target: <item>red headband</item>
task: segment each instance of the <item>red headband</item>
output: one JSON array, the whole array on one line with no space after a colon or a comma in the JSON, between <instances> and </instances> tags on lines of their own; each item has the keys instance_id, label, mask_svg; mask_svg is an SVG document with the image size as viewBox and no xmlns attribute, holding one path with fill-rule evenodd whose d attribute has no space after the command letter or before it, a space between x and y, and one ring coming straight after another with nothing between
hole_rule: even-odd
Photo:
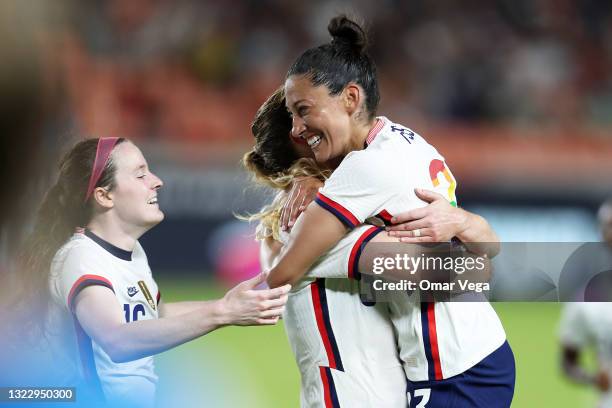
<instances>
[{"instance_id":1,"label":"red headband","mask_svg":"<svg viewBox=\"0 0 612 408\"><path fill-rule=\"evenodd\" d=\"M119 138L115 137L109 138L100 138L98 141L95 159L87 191L85 198L85 202L89 199L99 180L109 158L111 153Z\"/></svg>"}]
</instances>

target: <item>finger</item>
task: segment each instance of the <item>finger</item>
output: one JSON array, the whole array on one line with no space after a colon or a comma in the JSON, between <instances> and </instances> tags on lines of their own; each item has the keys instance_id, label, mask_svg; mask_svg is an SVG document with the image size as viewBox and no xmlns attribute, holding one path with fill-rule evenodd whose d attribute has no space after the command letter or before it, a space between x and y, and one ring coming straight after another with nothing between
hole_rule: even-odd
<instances>
[{"instance_id":1,"label":"finger","mask_svg":"<svg viewBox=\"0 0 612 408\"><path fill-rule=\"evenodd\" d=\"M392 217L391 221L393 224L397 224L418 219L424 218L428 213L427 207L423 207L401 213L393 217Z\"/></svg>"},{"instance_id":2,"label":"finger","mask_svg":"<svg viewBox=\"0 0 612 408\"><path fill-rule=\"evenodd\" d=\"M424 229L419 229L419 235L417 236L414 231L416 230L404 231L391 231L387 234L392 237L399 238L410 238L414 237L416 238L420 236L432 236L426 234L422 232L423 230Z\"/></svg>"},{"instance_id":3,"label":"finger","mask_svg":"<svg viewBox=\"0 0 612 408\"><path fill-rule=\"evenodd\" d=\"M300 184L297 192L292 199L292 201L290 205L290 210L288 224L289 227L293 226L297 217L299 203L301 204L302 200L302 196L304 191L301 184Z\"/></svg>"},{"instance_id":4,"label":"finger","mask_svg":"<svg viewBox=\"0 0 612 408\"><path fill-rule=\"evenodd\" d=\"M245 281L238 285L244 287L244 289L253 289L259 285L266 281L267 275L267 271L263 271L257 275Z\"/></svg>"},{"instance_id":5,"label":"finger","mask_svg":"<svg viewBox=\"0 0 612 408\"><path fill-rule=\"evenodd\" d=\"M433 229L429 228L422 228L418 230L418 234L415 233L417 230L405 231L401 232L399 236L401 237L410 238L429 237L433 238L434 234L434 233Z\"/></svg>"},{"instance_id":6,"label":"finger","mask_svg":"<svg viewBox=\"0 0 612 408\"><path fill-rule=\"evenodd\" d=\"M417 243L434 242L433 238L430 236L421 236L419 237L403 237L399 238L400 242L407 243Z\"/></svg>"},{"instance_id":7,"label":"finger","mask_svg":"<svg viewBox=\"0 0 612 408\"><path fill-rule=\"evenodd\" d=\"M419 219L414 221L406 222L388 227L387 231L392 232L403 232L412 231L417 229L421 229L427 227L428 222L423 219ZM397 235L389 234L392 236L396 236Z\"/></svg>"},{"instance_id":8,"label":"finger","mask_svg":"<svg viewBox=\"0 0 612 408\"><path fill-rule=\"evenodd\" d=\"M261 304L263 308L267 310L282 307L287 303L288 297L287 295L284 295L280 297L275 299L267 300L263 301Z\"/></svg>"},{"instance_id":9,"label":"finger","mask_svg":"<svg viewBox=\"0 0 612 408\"><path fill-rule=\"evenodd\" d=\"M291 216L291 210L293 207L293 202L295 201L295 197L299 190L299 184L294 183L293 187L292 187L286 202L283 208L283 228L286 230L289 226L289 219Z\"/></svg>"},{"instance_id":10,"label":"finger","mask_svg":"<svg viewBox=\"0 0 612 408\"><path fill-rule=\"evenodd\" d=\"M424 201L428 203L441 199L446 199L442 195L434 191L425 189L417 188L414 189L415 193L417 197Z\"/></svg>"},{"instance_id":11,"label":"finger","mask_svg":"<svg viewBox=\"0 0 612 408\"><path fill-rule=\"evenodd\" d=\"M281 229L286 230L288 226L288 222L289 218L292 199L295 194L296 189L294 185L291 189L286 201L282 209L281 216Z\"/></svg>"},{"instance_id":12,"label":"finger","mask_svg":"<svg viewBox=\"0 0 612 408\"><path fill-rule=\"evenodd\" d=\"M280 318L282 315L284 311L284 307L278 307L280 308L269 309L261 312L260 314L260 318L276 318L274 317Z\"/></svg>"},{"instance_id":13,"label":"finger","mask_svg":"<svg viewBox=\"0 0 612 408\"><path fill-rule=\"evenodd\" d=\"M267 289L259 291L261 296L265 300L274 299L282 297L284 295L288 294L291 289L291 285L287 284L283 286L282 286L272 289Z\"/></svg>"},{"instance_id":14,"label":"finger","mask_svg":"<svg viewBox=\"0 0 612 408\"><path fill-rule=\"evenodd\" d=\"M275 318L261 318L256 320L256 324L261 325L274 325L278 322L279 318L277 317L273 317Z\"/></svg>"},{"instance_id":15,"label":"finger","mask_svg":"<svg viewBox=\"0 0 612 408\"><path fill-rule=\"evenodd\" d=\"M300 213L304 211L305 210L307 206L312 200L308 194L303 194L301 202L298 209L300 212Z\"/></svg>"}]
</instances>

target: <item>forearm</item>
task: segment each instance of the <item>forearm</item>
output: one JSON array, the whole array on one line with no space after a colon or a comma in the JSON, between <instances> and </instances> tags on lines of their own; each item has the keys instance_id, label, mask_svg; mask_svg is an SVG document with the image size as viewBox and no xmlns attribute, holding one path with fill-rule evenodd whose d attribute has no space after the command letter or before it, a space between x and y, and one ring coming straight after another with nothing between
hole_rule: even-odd
<instances>
[{"instance_id":1,"label":"forearm","mask_svg":"<svg viewBox=\"0 0 612 408\"><path fill-rule=\"evenodd\" d=\"M468 250L476 254L486 254L490 259L498 254L500 250L499 238L484 217L478 215L461 209L465 214L464 228L457 232L456 237L463 242Z\"/></svg>"},{"instance_id":2,"label":"forearm","mask_svg":"<svg viewBox=\"0 0 612 408\"><path fill-rule=\"evenodd\" d=\"M336 217L320 207L315 203L311 203L307 209L298 219L291 232L289 242L282 249L278 258L278 262L270 271L267 279L268 285L272 288L288 284L293 284L300 280L317 259L335 245L347 232L346 228Z\"/></svg>"},{"instance_id":3,"label":"forearm","mask_svg":"<svg viewBox=\"0 0 612 408\"><path fill-rule=\"evenodd\" d=\"M114 362L126 362L153 355L169 349L206 334L228 323L222 311L220 301L210 302L184 302L200 304L188 312L167 317L156 319L137 321L123 324L109 331L106 335L99 339L102 347Z\"/></svg>"},{"instance_id":4,"label":"forearm","mask_svg":"<svg viewBox=\"0 0 612 408\"><path fill-rule=\"evenodd\" d=\"M399 255L401 261L402 268L385 268L382 274L383 277L392 280L397 280L409 279L415 281L425 279L438 282L452 281L459 278L472 282L486 282L490 280L491 274L491 262L487 257L459 249L444 243L433 245L426 245L407 243L398 243L396 239L383 234L379 234L366 244L359 259L358 267L361 274L370 274L379 276L374 269L374 260L378 257L379 273L384 259L394 259ZM443 270L436 269L436 263L434 258L450 258L455 258L457 266L463 269ZM459 263L460 258L464 259ZM429 265L433 265L432 270Z\"/></svg>"},{"instance_id":5,"label":"forearm","mask_svg":"<svg viewBox=\"0 0 612 408\"><path fill-rule=\"evenodd\" d=\"M184 301L181 302L164 303L162 307L160 307L160 317L164 318L168 317L172 317L192 312L204 307L204 308L209 307L207 304L215 302L216 301Z\"/></svg>"}]
</instances>

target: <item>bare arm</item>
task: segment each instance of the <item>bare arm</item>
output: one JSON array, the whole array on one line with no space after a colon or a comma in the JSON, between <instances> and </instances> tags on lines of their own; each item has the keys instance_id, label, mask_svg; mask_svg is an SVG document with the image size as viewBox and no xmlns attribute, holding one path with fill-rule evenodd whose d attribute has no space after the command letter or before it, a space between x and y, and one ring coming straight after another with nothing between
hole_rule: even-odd
<instances>
[{"instance_id":1,"label":"bare arm","mask_svg":"<svg viewBox=\"0 0 612 408\"><path fill-rule=\"evenodd\" d=\"M169 317L125 323L122 309L113 293L107 287L91 286L84 289L77 295L74 305L76 317L87 334L103 348L113 361L118 362L130 361L159 353L196 338L225 325L264 325L275 324L281 316L290 286L285 286L272 290L255 290L254 288L265 279L265 275L261 274L253 279L243 282L232 289L221 299L208 302L196 302L196 307L184 312Z\"/></svg>"},{"instance_id":2,"label":"bare arm","mask_svg":"<svg viewBox=\"0 0 612 408\"><path fill-rule=\"evenodd\" d=\"M415 281L422 279L426 279L434 281L452 281L460 278L475 283L479 282L483 283L490 281L492 274L490 260L485 256L469 252L460 253L460 257L474 259L472 267L468 268L461 274L441 274L437 271L423 269L423 263L421 267L411 271L391 269L387 270L381 275L374 274L371 267L375 257L393 257L397 254L415 259L425 257L446 256L450 254L448 245L434 246L426 244L414 244L400 243L397 238L382 233L377 235L366 244L362 252L358 266L360 274L367 274L394 280L411 279Z\"/></svg>"},{"instance_id":3,"label":"bare arm","mask_svg":"<svg viewBox=\"0 0 612 408\"><path fill-rule=\"evenodd\" d=\"M486 255L491 258L498 254L500 249L499 238L495 232L484 218L478 215L457 207L453 207L444 196L432 191L421 189L415 189L416 196L429 204L425 207L411 210L397 215L391 220L395 225L388 228L390 235L400 238L402 242L420 243L425 242L444 242L456 237L464 243L470 252Z\"/></svg>"},{"instance_id":4,"label":"bare arm","mask_svg":"<svg viewBox=\"0 0 612 408\"><path fill-rule=\"evenodd\" d=\"M164 317L171 317L194 311L203 307L211 307L210 304L216 301L189 301L166 303L164 301L160 301L159 306L159 316L163 318Z\"/></svg>"},{"instance_id":5,"label":"bare arm","mask_svg":"<svg viewBox=\"0 0 612 408\"><path fill-rule=\"evenodd\" d=\"M455 237L462 241L471 252L478 254L485 254L491 259L500 252L499 237L484 218L478 215L457 207L453 207L443 196L433 191L422 189L415 189L415 193L419 198L428 203L426 207L405 212L394 218L395 225L388 230L404 242L418 243L423 242L443 242ZM283 230L290 229L298 217L315 196L317 191L324 183L315 178L306 177L295 181L282 210L281 223ZM419 229L419 237L415 236L415 229Z\"/></svg>"},{"instance_id":6,"label":"bare arm","mask_svg":"<svg viewBox=\"0 0 612 408\"><path fill-rule=\"evenodd\" d=\"M297 220L292 229L289 242L282 248L277 265L271 269L267 280L270 287L275 287L289 283L293 284L303 277L306 272L319 257L335 245L347 232L346 227L333 215L314 202L308 206L306 210Z\"/></svg>"}]
</instances>

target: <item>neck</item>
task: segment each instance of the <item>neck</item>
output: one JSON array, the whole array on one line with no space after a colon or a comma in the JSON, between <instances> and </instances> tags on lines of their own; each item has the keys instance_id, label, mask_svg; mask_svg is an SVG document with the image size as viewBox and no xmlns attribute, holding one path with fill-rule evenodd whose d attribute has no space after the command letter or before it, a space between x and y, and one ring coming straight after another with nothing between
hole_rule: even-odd
<instances>
[{"instance_id":1,"label":"neck","mask_svg":"<svg viewBox=\"0 0 612 408\"><path fill-rule=\"evenodd\" d=\"M363 124L357 125L354 131L351 139L351 143L349 148L349 152L352 151L363 150L364 148L365 142L370 131L374 127L376 122L376 118L372 119L374 120L370 120Z\"/></svg>"},{"instance_id":2,"label":"neck","mask_svg":"<svg viewBox=\"0 0 612 408\"><path fill-rule=\"evenodd\" d=\"M145 232L140 228L122 225L114 219L104 214L94 217L87 227L89 230L99 237L113 245L121 249L128 251L133 251L137 241Z\"/></svg>"}]
</instances>

